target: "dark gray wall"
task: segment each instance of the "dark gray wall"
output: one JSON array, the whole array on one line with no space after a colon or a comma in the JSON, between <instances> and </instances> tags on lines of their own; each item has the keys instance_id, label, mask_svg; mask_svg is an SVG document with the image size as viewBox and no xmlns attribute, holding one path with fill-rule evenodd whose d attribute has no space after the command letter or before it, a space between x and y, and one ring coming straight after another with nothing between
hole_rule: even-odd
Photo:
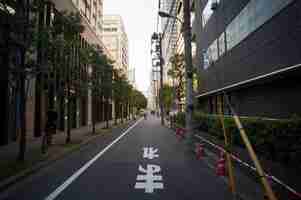
<instances>
[{"instance_id":1,"label":"dark gray wall","mask_svg":"<svg viewBox=\"0 0 301 200\"><path fill-rule=\"evenodd\" d=\"M286 67L301 63L301 1L295 1L254 32L249 35L246 39L226 53L212 66L210 66L207 70L203 70L202 53L202 49L207 49L210 44L225 30L225 28L250 0L241 0L229 3L227 0L222 0L218 9L210 18L203 30L199 26L199 34L197 34L198 49L197 52L200 59L199 67L203 82L203 91L208 91L219 88L248 79ZM197 8L196 12L202 12L203 8L206 4L207 0L202 0Z\"/></svg>"},{"instance_id":2,"label":"dark gray wall","mask_svg":"<svg viewBox=\"0 0 301 200\"><path fill-rule=\"evenodd\" d=\"M270 82L266 82L228 92L231 102L237 113L241 116L255 116L273 118L289 118L295 115L301 116L301 92L301 82L300 80L301 70L295 74L291 74L281 78L278 78ZM210 113L209 104L209 99L215 97L215 95L210 97L202 98L198 101L201 103L202 111L206 113Z\"/></svg>"},{"instance_id":3,"label":"dark gray wall","mask_svg":"<svg viewBox=\"0 0 301 200\"><path fill-rule=\"evenodd\" d=\"M233 103L235 106L239 115L246 116L262 116L274 118L288 118L295 114L301 115L301 108L300 104L301 100L301 92L297 92L301 90L301 82L297 79L287 79L285 80L280 80L272 83L254 87L247 88L233 93Z\"/></svg>"}]
</instances>

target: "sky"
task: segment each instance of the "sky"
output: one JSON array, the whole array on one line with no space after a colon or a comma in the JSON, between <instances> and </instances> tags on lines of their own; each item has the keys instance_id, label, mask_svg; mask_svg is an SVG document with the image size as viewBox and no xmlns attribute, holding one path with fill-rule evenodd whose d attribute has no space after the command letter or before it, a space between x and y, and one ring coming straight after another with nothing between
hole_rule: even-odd
<instances>
[{"instance_id":1,"label":"sky","mask_svg":"<svg viewBox=\"0 0 301 200\"><path fill-rule=\"evenodd\" d=\"M129 68L135 68L136 83L139 90L146 94L147 91L150 85L150 78L151 62L150 51L151 41L150 39L153 32L156 31L157 14L158 6L158 0L104 0L104 14L116 14L121 15L124 23L126 34L127 32L129 43Z\"/></svg>"}]
</instances>

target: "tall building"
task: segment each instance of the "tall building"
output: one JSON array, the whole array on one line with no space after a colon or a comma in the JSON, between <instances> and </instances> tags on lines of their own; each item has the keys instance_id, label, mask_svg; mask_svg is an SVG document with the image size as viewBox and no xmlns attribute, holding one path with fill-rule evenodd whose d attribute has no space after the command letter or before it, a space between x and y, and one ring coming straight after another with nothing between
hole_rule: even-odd
<instances>
[{"instance_id":1,"label":"tall building","mask_svg":"<svg viewBox=\"0 0 301 200\"><path fill-rule=\"evenodd\" d=\"M84 25L86 29L82 36L86 39L88 43L93 44L97 44L101 46L102 47L104 46L101 41L102 32L103 10L103 0L51 0L55 5L56 9L60 11L76 12L80 12L82 16L83 25Z\"/></svg>"},{"instance_id":2,"label":"tall building","mask_svg":"<svg viewBox=\"0 0 301 200\"><path fill-rule=\"evenodd\" d=\"M173 54L175 49L178 38L179 33L178 35L179 29L178 22L176 19L172 18L161 18L161 29L164 34L164 37L162 41L162 55L164 59L163 75L163 79L164 83L170 83L170 81L168 78L167 73L171 66L169 61ZM181 6L181 1L179 0L161 0L160 10L173 16L177 16L177 9L178 11L180 4Z\"/></svg>"},{"instance_id":3,"label":"tall building","mask_svg":"<svg viewBox=\"0 0 301 200\"><path fill-rule=\"evenodd\" d=\"M123 22L121 16L117 15L104 15L103 22L103 41L105 45L108 49L113 59L115 68L123 70L124 74L128 77L129 60L128 43L128 39Z\"/></svg>"},{"instance_id":4,"label":"tall building","mask_svg":"<svg viewBox=\"0 0 301 200\"><path fill-rule=\"evenodd\" d=\"M135 88L137 88L136 81L135 72L135 68L131 68L133 69L129 69L128 72L128 80L131 85Z\"/></svg>"},{"instance_id":5,"label":"tall building","mask_svg":"<svg viewBox=\"0 0 301 200\"><path fill-rule=\"evenodd\" d=\"M159 108L159 96L160 80L159 73L153 73L151 70L150 74L150 78L151 76L150 81L151 81L150 86L151 99L150 104L152 109L154 110L158 110Z\"/></svg>"},{"instance_id":6,"label":"tall building","mask_svg":"<svg viewBox=\"0 0 301 200\"><path fill-rule=\"evenodd\" d=\"M204 112L211 113L217 113L217 96L223 97L223 92L227 93L231 103L240 116L253 116L275 118L289 118L294 114L301 115L301 109L299 103L301 100L300 90L301 60L301 51L300 47L301 41L300 11L301 7L301 1L293 0L247 0L237 1L230 3L226 0L201 0L196 2L196 19L201 20L196 24L201 24L196 28L197 36L197 57L199 57L198 65L203 82L203 88L197 96ZM224 108L225 114L230 114L230 109L224 104Z\"/></svg>"}]
</instances>

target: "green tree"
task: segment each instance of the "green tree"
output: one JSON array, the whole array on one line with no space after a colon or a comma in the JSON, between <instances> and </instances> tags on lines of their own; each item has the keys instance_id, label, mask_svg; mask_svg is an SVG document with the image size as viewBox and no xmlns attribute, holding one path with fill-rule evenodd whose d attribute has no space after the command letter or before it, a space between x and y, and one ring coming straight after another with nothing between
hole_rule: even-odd
<instances>
[{"instance_id":1,"label":"green tree","mask_svg":"<svg viewBox=\"0 0 301 200\"><path fill-rule=\"evenodd\" d=\"M134 103L135 101L135 106L139 112L140 109L146 109L147 105L147 99L143 94L143 93L137 90L135 90L135 98Z\"/></svg>"},{"instance_id":2,"label":"green tree","mask_svg":"<svg viewBox=\"0 0 301 200\"><path fill-rule=\"evenodd\" d=\"M179 103L185 96L185 64L184 55L182 54L175 54L170 60L172 64L172 66L170 70L168 71L168 75L172 78L173 82L173 86L175 87L176 93L176 97Z\"/></svg>"},{"instance_id":3,"label":"green tree","mask_svg":"<svg viewBox=\"0 0 301 200\"><path fill-rule=\"evenodd\" d=\"M104 113L105 117L104 116L106 123L106 127L109 128L110 113L108 113L112 110L110 108L109 110L110 102L112 99L112 92L113 82L112 84L113 78L113 62L106 57L105 58L105 63L102 74L101 81L102 79L101 85L102 95L105 102L104 101L104 106L108 109L103 109L104 111L106 110L106 113Z\"/></svg>"},{"instance_id":4,"label":"green tree","mask_svg":"<svg viewBox=\"0 0 301 200\"><path fill-rule=\"evenodd\" d=\"M124 105L123 98L125 95L124 86L126 83L126 78L122 70L118 69L114 69L113 72L113 82L112 86L113 92L113 98L115 105L115 123L117 123L117 119L120 118L123 123L124 109L123 107Z\"/></svg>"},{"instance_id":5,"label":"green tree","mask_svg":"<svg viewBox=\"0 0 301 200\"><path fill-rule=\"evenodd\" d=\"M78 13L63 13L63 18L64 24L63 28L64 32L63 32L65 43L65 47L64 47L66 58L66 65L67 69L66 72L67 72L66 76L67 104L67 132L66 143L70 143L71 139L71 106L71 86L76 70L74 60L74 48L78 45L79 41L78 38L79 34L83 32L84 31L84 27L82 24L81 15L77 12Z\"/></svg>"},{"instance_id":6,"label":"green tree","mask_svg":"<svg viewBox=\"0 0 301 200\"><path fill-rule=\"evenodd\" d=\"M84 32L84 27L81 23L81 17L79 13L69 13L65 11L59 13L54 8L54 4L48 1L41 0L37 1L37 16L38 20L37 27L37 32L34 37L37 54L37 70L41 73L37 73L36 78L35 99L34 136L40 136L42 127L41 128L42 110L43 112L41 101L42 96L47 96L48 98L46 112L53 111L57 113L57 107L55 104L55 98L57 95L62 109L66 106L62 105L66 103L67 119L67 130L66 143L70 142L71 138L71 96L71 90L76 91L78 79L78 71L79 65L77 61L77 56L80 46L80 33ZM51 133L47 133L43 136L42 151L45 152L45 143L44 137L50 138L47 144L51 144ZM50 116L47 116L47 125L49 121ZM64 119L64 114L60 117Z\"/></svg>"},{"instance_id":7,"label":"green tree","mask_svg":"<svg viewBox=\"0 0 301 200\"><path fill-rule=\"evenodd\" d=\"M31 59L29 56L32 44L32 37L34 30L35 19L34 16L29 17L30 12L34 11L35 5L31 2L23 0L0 0L0 5L5 15L7 22L4 32L5 44L7 52L5 52L4 58L5 62L1 71L6 77L2 80L6 82L2 89L4 93L4 108L7 102L9 87L11 87L16 91L19 101L17 105L19 111L20 131L19 149L18 158L19 161L25 161L26 141L26 119L25 115L26 111L26 93L25 82L34 67ZM4 116L5 120L3 120L7 128L9 123L7 118L9 110L6 110ZM10 60L13 56L13 65L9 65ZM8 129L3 130L7 131Z\"/></svg>"},{"instance_id":8,"label":"green tree","mask_svg":"<svg viewBox=\"0 0 301 200\"><path fill-rule=\"evenodd\" d=\"M109 76L110 72L109 66L110 67L108 58L102 52L99 46L91 46L89 50L89 63L92 68L91 73L91 80L89 85L89 89L90 87L92 91L92 128L94 134L95 132L96 118L98 110L95 109L97 104L103 100L105 98L106 100L110 98L110 80ZM107 115L107 113L104 113L104 109L102 109L103 115Z\"/></svg>"},{"instance_id":9,"label":"green tree","mask_svg":"<svg viewBox=\"0 0 301 200\"><path fill-rule=\"evenodd\" d=\"M168 85L163 85L163 88L159 90L161 91L159 92L162 92L164 109L167 112L169 112L172 106L173 100L174 88Z\"/></svg>"}]
</instances>

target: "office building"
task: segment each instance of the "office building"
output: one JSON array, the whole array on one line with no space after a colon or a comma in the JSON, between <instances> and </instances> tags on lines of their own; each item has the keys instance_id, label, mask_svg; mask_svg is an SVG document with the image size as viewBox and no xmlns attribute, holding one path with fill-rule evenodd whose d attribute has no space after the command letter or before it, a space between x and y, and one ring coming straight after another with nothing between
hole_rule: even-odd
<instances>
[{"instance_id":1,"label":"office building","mask_svg":"<svg viewBox=\"0 0 301 200\"><path fill-rule=\"evenodd\" d=\"M105 45L108 49L113 59L115 68L120 69L122 70L124 74L128 77L129 65L129 58L128 43L128 39L122 18L118 15L104 15L103 22L103 41Z\"/></svg>"},{"instance_id":2,"label":"office building","mask_svg":"<svg viewBox=\"0 0 301 200\"><path fill-rule=\"evenodd\" d=\"M295 114L300 115L301 111L299 104L301 100L300 90L301 58L301 29L300 18L301 2L296 0L244 0L231 2L224 0L201 0L196 2L196 17L199 21L196 27L197 54L198 60L197 66L203 79L202 88L197 96L204 112L214 114L217 112L217 96L223 96L224 91L228 96L231 103L240 116L251 116L274 118L288 118ZM230 110L223 100L223 105L225 114L230 114Z\"/></svg>"}]
</instances>

